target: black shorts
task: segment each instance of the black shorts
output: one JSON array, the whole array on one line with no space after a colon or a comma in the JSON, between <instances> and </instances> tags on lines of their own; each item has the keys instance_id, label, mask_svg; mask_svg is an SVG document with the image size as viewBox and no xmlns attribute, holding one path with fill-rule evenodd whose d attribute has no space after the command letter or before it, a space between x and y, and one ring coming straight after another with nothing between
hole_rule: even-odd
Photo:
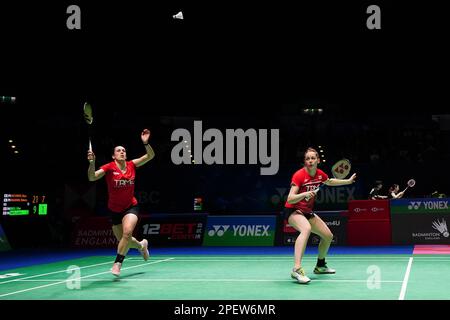
<instances>
[{"instance_id":1,"label":"black shorts","mask_svg":"<svg viewBox=\"0 0 450 320\"><path fill-rule=\"evenodd\" d=\"M122 224L122 220L125 215L128 214L133 214L137 216L139 216L139 206L137 205L133 206L132 206L125 210L121 212L115 212L108 209L108 211L110 215L110 219L112 223L112 225L118 225Z\"/></svg>"},{"instance_id":2,"label":"black shorts","mask_svg":"<svg viewBox=\"0 0 450 320\"><path fill-rule=\"evenodd\" d=\"M298 209L294 208L287 208L285 207L283 212L284 216L285 219L288 220L290 215L295 212L296 212L303 215L308 220L314 217L315 215L315 213L314 212L306 213L302 212Z\"/></svg>"}]
</instances>

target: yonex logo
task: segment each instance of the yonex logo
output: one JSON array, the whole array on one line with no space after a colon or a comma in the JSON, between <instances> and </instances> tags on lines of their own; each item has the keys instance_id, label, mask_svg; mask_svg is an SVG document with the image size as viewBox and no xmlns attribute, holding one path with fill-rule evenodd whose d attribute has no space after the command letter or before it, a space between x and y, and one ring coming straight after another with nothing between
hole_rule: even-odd
<instances>
[{"instance_id":1,"label":"yonex logo","mask_svg":"<svg viewBox=\"0 0 450 320\"><path fill-rule=\"evenodd\" d=\"M371 209L372 212L384 211L384 208L380 208L374 207L372 208Z\"/></svg>"},{"instance_id":2,"label":"yonex logo","mask_svg":"<svg viewBox=\"0 0 450 320\"><path fill-rule=\"evenodd\" d=\"M230 225L212 225L213 229L208 231L208 235L212 237L212 236L216 235L220 237L224 235L224 234L230 227Z\"/></svg>"},{"instance_id":3,"label":"yonex logo","mask_svg":"<svg viewBox=\"0 0 450 320\"><path fill-rule=\"evenodd\" d=\"M269 231L270 225L233 225L233 228L234 236L254 236L258 237L269 236L268 229Z\"/></svg>"},{"instance_id":4,"label":"yonex logo","mask_svg":"<svg viewBox=\"0 0 450 320\"><path fill-rule=\"evenodd\" d=\"M416 202L410 202L410 205L408 205L408 209L411 210L413 209L418 210L422 202L420 201Z\"/></svg>"},{"instance_id":5,"label":"yonex logo","mask_svg":"<svg viewBox=\"0 0 450 320\"><path fill-rule=\"evenodd\" d=\"M423 202L423 204L425 209L434 210L439 210L448 209L448 202L446 201L428 201L426 202L418 201L416 202L410 202L410 206L409 204L408 207L409 210L414 209L416 210L419 209Z\"/></svg>"},{"instance_id":6,"label":"yonex logo","mask_svg":"<svg viewBox=\"0 0 450 320\"><path fill-rule=\"evenodd\" d=\"M270 225L232 225L233 232L233 236L253 236L260 237L269 236L269 231ZM224 235L224 234L230 227L230 225L212 225L213 229L208 231L208 235L211 237L216 235L220 237Z\"/></svg>"},{"instance_id":7,"label":"yonex logo","mask_svg":"<svg viewBox=\"0 0 450 320\"><path fill-rule=\"evenodd\" d=\"M438 219L432 223L433 229L438 230L445 238L449 237L449 234L447 226L445 219L442 219L442 222Z\"/></svg>"},{"instance_id":8,"label":"yonex logo","mask_svg":"<svg viewBox=\"0 0 450 320\"><path fill-rule=\"evenodd\" d=\"M363 208L354 208L354 210L353 211L357 213L359 213L363 211L367 211L367 209Z\"/></svg>"}]
</instances>

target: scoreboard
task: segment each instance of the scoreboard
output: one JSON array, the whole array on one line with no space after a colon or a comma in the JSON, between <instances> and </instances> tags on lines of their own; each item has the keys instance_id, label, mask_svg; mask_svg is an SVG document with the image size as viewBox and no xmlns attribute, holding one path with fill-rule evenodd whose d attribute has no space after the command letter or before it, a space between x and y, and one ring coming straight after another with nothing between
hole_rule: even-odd
<instances>
[{"instance_id":1,"label":"scoreboard","mask_svg":"<svg viewBox=\"0 0 450 320\"><path fill-rule=\"evenodd\" d=\"M46 216L47 212L48 200L46 195L41 193L20 193L8 194L4 193L2 196L2 215L5 216Z\"/></svg>"}]
</instances>

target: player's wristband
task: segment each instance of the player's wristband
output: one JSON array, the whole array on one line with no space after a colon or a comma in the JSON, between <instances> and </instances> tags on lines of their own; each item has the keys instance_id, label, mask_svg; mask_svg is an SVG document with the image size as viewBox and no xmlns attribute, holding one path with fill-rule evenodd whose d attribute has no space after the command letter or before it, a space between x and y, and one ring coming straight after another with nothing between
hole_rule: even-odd
<instances>
[{"instance_id":1,"label":"player's wristband","mask_svg":"<svg viewBox=\"0 0 450 320\"><path fill-rule=\"evenodd\" d=\"M144 144L144 146L149 145L149 143L145 143L147 144Z\"/></svg>"}]
</instances>

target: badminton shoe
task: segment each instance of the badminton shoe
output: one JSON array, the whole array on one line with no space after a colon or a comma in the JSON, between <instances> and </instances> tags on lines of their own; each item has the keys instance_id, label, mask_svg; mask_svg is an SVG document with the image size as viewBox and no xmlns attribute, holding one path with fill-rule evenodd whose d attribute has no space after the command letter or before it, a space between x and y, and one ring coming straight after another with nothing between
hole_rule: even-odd
<instances>
[{"instance_id":1,"label":"badminton shoe","mask_svg":"<svg viewBox=\"0 0 450 320\"><path fill-rule=\"evenodd\" d=\"M149 259L148 242L146 239L143 239L140 243L142 246L142 248L138 250L141 254L144 260L147 261Z\"/></svg>"},{"instance_id":2,"label":"badminton shoe","mask_svg":"<svg viewBox=\"0 0 450 320\"><path fill-rule=\"evenodd\" d=\"M119 277L122 264L122 263L119 262L115 262L112 267L111 272L114 276Z\"/></svg>"},{"instance_id":3,"label":"badminton shoe","mask_svg":"<svg viewBox=\"0 0 450 320\"><path fill-rule=\"evenodd\" d=\"M333 274L337 272L335 271L337 270L329 268L325 263L325 265L321 267L317 266L314 269L314 273L317 274Z\"/></svg>"},{"instance_id":4,"label":"badminton shoe","mask_svg":"<svg viewBox=\"0 0 450 320\"><path fill-rule=\"evenodd\" d=\"M311 280L306 276L304 271L302 267L300 267L300 268L292 270L291 275L292 278L297 280L299 283L304 284L309 283Z\"/></svg>"}]
</instances>

